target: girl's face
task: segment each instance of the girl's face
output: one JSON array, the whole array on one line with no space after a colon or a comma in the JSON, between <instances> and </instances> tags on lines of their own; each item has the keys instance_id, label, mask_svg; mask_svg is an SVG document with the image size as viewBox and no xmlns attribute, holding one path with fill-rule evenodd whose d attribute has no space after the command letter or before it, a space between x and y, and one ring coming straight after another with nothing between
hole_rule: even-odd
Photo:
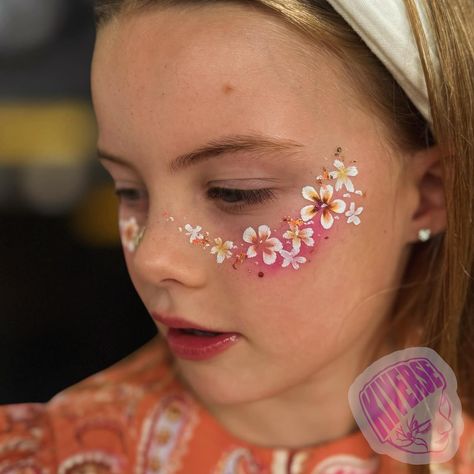
<instances>
[{"instance_id":1,"label":"girl's face","mask_svg":"<svg viewBox=\"0 0 474 474\"><path fill-rule=\"evenodd\" d=\"M110 157L102 160L121 192L120 215L126 260L133 283L149 312L176 316L214 331L240 333L240 339L218 355L199 361L177 357L177 363L184 378L203 399L224 404L263 399L310 382L325 383L344 394L362 367L361 359L374 346L376 333L388 315L408 254L410 216L415 212L413 193L399 156L390 148L380 121L366 106L369 99L358 95L336 59L309 47L293 30L264 13L234 6L223 5L185 10L150 11L111 22L99 31L93 66L93 98L99 126L99 149ZM254 137L284 145L246 147L223 153L223 148L185 165L175 158L217 142L237 144ZM159 331L166 335L169 328L158 322Z\"/></svg>"}]
</instances>

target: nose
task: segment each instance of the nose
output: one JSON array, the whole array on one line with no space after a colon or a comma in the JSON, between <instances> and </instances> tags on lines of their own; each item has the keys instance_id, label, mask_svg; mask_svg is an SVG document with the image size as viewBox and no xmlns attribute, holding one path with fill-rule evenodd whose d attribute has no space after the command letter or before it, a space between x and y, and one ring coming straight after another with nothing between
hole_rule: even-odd
<instances>
[{"instance_id":1,"label":"nose","mask_svg":"<svg viewBox=\"0 0 474 474\"><path fill-rule=\"evenodd\" d=\"M176 223L160 217L148 223L144 231L131 263L131 270L141 282L154 285L161 285L172 282L195 288L203 286L205 281L206 269L209 259L203 250L188 243L185 234L179 231Z\"/></svg>"}]
</instances>

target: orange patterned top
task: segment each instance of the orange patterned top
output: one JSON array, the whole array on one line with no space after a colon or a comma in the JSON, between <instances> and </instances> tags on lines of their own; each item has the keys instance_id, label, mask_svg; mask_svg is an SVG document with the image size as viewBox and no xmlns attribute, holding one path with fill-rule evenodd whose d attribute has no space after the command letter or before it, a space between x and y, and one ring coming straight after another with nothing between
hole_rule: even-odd
<instances>
[{"instance_id":1,"label":"orange patterned top","mask_svg":"<svg viewBox=\"0 0 474 474\"><path fill-rule=\"evenodd\" d=\"M177 376L173 359L164 340L159 335L138 350L107 369L97 373L60 392L47 403L29 403L0 406L0 474L100 474L104 473L159 474L383 474L407 473L407 465L395 461L391 458L374 453L360 431L339 439L304 449L275 449L252 445L233 436L192 396ZM474 421L465 415L465 426L455 468L449 464L432 465L432 473L474 474Z\"/></svg>"}]
</instances>

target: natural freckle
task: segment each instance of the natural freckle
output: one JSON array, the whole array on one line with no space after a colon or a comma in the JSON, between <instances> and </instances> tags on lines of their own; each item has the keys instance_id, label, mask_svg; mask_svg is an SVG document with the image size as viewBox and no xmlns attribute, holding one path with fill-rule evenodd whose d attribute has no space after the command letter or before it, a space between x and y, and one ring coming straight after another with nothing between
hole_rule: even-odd
<instances>
[{"instance_id":1,"label":"natural freckle","mask_svg":"<svg viewBox=\"0 0 474 474\"><path fill-rule=\"evenodd\" d=\"M230 84L226 84L223 86L223 90L225 94L229 94L233 92L235 90L233 86Z\"/></svg>"},{"instance_id":2,"label":"natural freckle","mask_svg":"<svg viewBox=\"0 0 474 474\"><path fill-rule=\"evenodd\" d=\"M262 278L264 277L264 273L263 272L259 272L258 275L261 279Z\"/></svg>"}]
</instances>

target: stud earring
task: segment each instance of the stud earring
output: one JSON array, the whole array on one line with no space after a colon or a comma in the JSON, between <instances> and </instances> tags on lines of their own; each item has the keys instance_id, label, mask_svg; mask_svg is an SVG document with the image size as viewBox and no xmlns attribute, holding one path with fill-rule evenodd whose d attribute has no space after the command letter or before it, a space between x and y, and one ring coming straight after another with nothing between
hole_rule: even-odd
<instances>
[{"instance_id":1,"label":"stud earring","mask_svg":"<svg viewBox=\"0 0 474 474\"><path fill-rule=\"evenodd\" d=\"M424 242L428 241L430 239L431 235L431 231L428 227L427 229L421 229L419 230L418 237L419 241Z\"/></svg>"}]
</instances>

